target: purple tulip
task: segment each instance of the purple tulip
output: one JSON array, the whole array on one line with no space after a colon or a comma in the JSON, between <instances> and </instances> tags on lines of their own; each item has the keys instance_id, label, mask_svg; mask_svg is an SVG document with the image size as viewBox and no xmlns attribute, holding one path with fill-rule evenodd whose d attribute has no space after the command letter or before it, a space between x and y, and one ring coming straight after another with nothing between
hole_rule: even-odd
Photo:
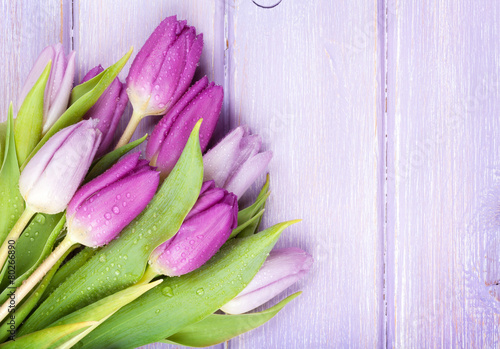
<instances>
[{"instance_id":1,"label":"purple tulip","mask_svg":"<svg viewBox=\"0 0 500 349\"><path fill-rule=\"evenodd\" d=\"M239 314L247 312L265 303L280 293L307 274L313 263L313 259L309 254L298 248L286 248L272 251L257 274L241 293L221 308L225 313L232 314Z\"/></svg>"},{"instance_id":2,"label":"purple tulip","mask_svg":"<svg viewBox=\"0 0 500 349\"><path fill-rule=\"evenodd\" d=\"M109 151L116 129L128 102L128 97L126 91L125 85L121 83L119 79L115 77L115 79L89 111L85 114L84 119L88 119L90 118L99 120L97 127L103 135L100 147L97 152L96 157L100 157ZM104 70L100 64L92 69L86 74L81 83L83 83L91 79L96 76Z\"/></svg>"},{"instance_id":3,"label":"purple tulip","mask_svg":"<svg viewBox=\"0 0 500 349\"><path fill-rule=\"evenodd\" d=\"M210 181L203 184L199 198L175 236L155 249L151 255L150 262L152 269L158 274L170 276L179 276L190 272L200 267L210 259L226 241L237 224L238 205L236 196L223 189L215 187L214 182Z\"/></svg>"},{"instance_id":4,"label":"purple tulip","mask_svg":"<svg viewBox=\"0 0 500 349\"><path fill-rule=\"evenodd\" d=\"M235 194L239 198L266 168L272 157L272 151L259 152L261 145L261 138L257 135L250 135L248 128L245 126L240 126L232 131L213 148L208 151L203 157L204 169L204 180L215 180L215 185Z\"/></svg>"},{"instance_id":5,"label":"purple tulip","mask_svg":"<svg viewBox=\"0 0 500 349\"><path fill-rule=\"evenodd\" d=\"M44 135L63 113L67 108L73 84L75 69L75 53L73 50L67 57L64 53L62 44L59 43L51 46L48 46L41 52L28 76L19 96L19 104L20 106L38 79L50 60L52 61L51 69L44 96L43 131Z\"/></svg>"},{"instance_id":6,"label":"purple tulip","mask_svg":"<svg viewBox=\"0 0 500 349\"><path fill-rule=\"evenodd\" d=\"M186 21L178 21L175 15L164 19L153 32L133 61L127 79L127 92L135 112L143 116L150 115L163 115L184 94L191 82L203 48L203 34L196 35L195 27L186 26Z\"/></svg>"},{"instance_id":7,"label":"purple tulip","mask_svg":"<svg viewBox=\"0 0 500 349\"><path fill-rule=\"evenodd\" d=\"M87 172L99 146L101 138L101 133L96 126L97 122L93 120L85 120L65 128L53 135L33 157L28 163L21 174L19 182L20 191L28 207L35 211L50 214L55 214L64 210L76 191Z\"/></svg>"},{"instance_id":8,"label":"purple tulip","mask_svg":"<svg viewBox=\"0 0 500 349\"><path fill-rule=\"evenodd\" d=\"M159 173L148 165L148 161L139 159L140 152L128 154L103 174L81 187L70 202L66 213L69 237L73 242L77 242L90 247L97 247L105 245L115 238L120 232L127 225L144 209L154 196L159 183Z\"/></svg>"},{"instance_id":9,"label":"purple tulip","mask_svg":"<svg viewBox=\"0 0 500 349\"><path fill-rule=\"evenodd\" d=\"M223 97L223 90L221 86L214 85L214 83L208 83L208 79L204 77L194 84L188 91L162 119L155 127L148 142L146 150L146 157L151 160L156 165L165 177L173 168L178 160L189 137L191 130L199 119L203 118L203 122L200 129L200 144L202 152L205 150L211 137L217 123L222 105Z\"/></svg>"}]
</instances>

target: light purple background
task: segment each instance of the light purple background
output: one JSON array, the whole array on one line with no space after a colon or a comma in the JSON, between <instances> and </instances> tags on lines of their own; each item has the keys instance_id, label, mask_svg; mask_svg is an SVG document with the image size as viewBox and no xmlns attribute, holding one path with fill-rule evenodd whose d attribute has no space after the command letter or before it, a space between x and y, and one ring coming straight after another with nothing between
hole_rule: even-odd
<instances>
[{"instance_id":1,"label":"light purple background","mask_svg":"<svg viewBox=\"0 0 500 349\"><path fill-rule=\"evenodd\" d=\"M216 348L366 348L475 347L494 348L500 346L500 311L491 284L499 279L498 227L490 225L498 211L500 175L500 45L499 34L500 2L489 0L467 1L446 0L426 1L318 1L284 0L272 10L258 7L250 0L147 1L47 0L43 2L0 0L0 55L3 61L0 70L0 120L5 120L9 100L14 102L35 58L44 46L59 41L78 52L79 81L88 69L100 63L107 66L118 59L133 45L136 53L156 25L167 15L177 14L204 33L205 47L197 76L207 75L225 88L225 102L217 136L244 122L264 137L265 147L275 153L270 167L272 192L263 223L265 227L287 219L303 218L303 222L287 229L278 246L299 246L313 255L316 261L309 275L285 294L303 290L303 294L266 325ZM150 129L154 118L144 121L137 135ZM131 113L128 109L122 129ZM129 63L120 77L125 78Z\"/></svg>"}]
</instances>

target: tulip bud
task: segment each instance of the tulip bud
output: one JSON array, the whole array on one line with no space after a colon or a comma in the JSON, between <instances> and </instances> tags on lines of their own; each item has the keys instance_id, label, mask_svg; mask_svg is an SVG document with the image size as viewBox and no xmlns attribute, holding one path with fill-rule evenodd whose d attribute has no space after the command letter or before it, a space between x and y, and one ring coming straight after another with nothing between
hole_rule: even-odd
<instances>
[{"instance_id":1,"label":"tulip bud","mask_svg":"<svg viewBox=\"0 0 500 349\"><path fill-rule=\"evenodd\" d=\"M18 105L21 105L27 95L38 79L50 60L52 61L51 72L45 90L44 101L43 128L42 132L44 135L63 113L67 108L73 84L75 69L75 53L73 50L67 57L64 53L62 44L59 43L51 46L48 46L41 52L28 76L28 77L20 93Z\"/></svg>"},{"instance_id":2,"label":"tulip bud","mask_svg":"<svg viewBox=\"0 0 500 349\"><path fill-rule=\"evenodd\" d=\"M229 314L239 314L247 312L265 303L280 293L307 274L313 263L313 259L310 255L298 248L286 248L271 251L268 257L256 275L243 291L220 309Z\"/></svg>"},{"instance_id":3,"label":"tulip bud","mask_svg":"<svg viewBox=\"0 0 500 349\"><path fill-rule=\"evenodd\" d=\"M261 145L261 138L257 135L250 135L248 127L241 126L235 129L219 142L215 147L211 149L203 156L204 172L204 180L215 180L215 185L235 194L239 199L244 193L256 179L266 168L272 157L272 151L259 152Z\"/></svg>"},{"instance_id":4,"label":"tulip bud","mask_svg":"<svg viewBox=\"0 0 500 349\"><path fill-rule=\"evenodd\" d=\"M194 84L167 114L162 119L155 127L148 142L146 150L146 157L152 161L165 176L172 170L180 156L186 144L192 129L198 120L204 118L200 128L200 144L202 153L207 146L217 123L222 105L223 97L223 91L222 87L214 85L214 83L208 83L208 79L204 77Z\"/></svg>"},{"instance_id":5,"label":"tulip bud","mask_svg":"<svg viewBox=\"0 0 500 349\"><path fill-rule=\"evenodd\" d=\"M76 191L88 170L91 164L101 140L101 133L96 127L97 122L93 120L85 120L65 128L53 135L40 149L27 164L20 176L19 183L20 191L28 207L35 211L50 214L60 213L64 210Z\"/></svg>"},{"instance_id":6,"label":"tulip bud","mask_svg":"<svg viewBox=\"0 0 500 349\"><path fill-rule=\"evenodd\" d=\"M97 247L105 245L115 238L125 226L129 224L147 205L153 197L159 184L159 173L148 165L148 161L139 159L140 152L128 154L103 174L81 187L70 202L66 213L68 229L68 235L73 242L77 242L90 247Z\"/></svg>"},{"instance_id":7,"label":"tulip bud","mask_svg":"<svg viewBox=\"0 0 500 349\"><path fill-rule=\"evenodd\" d=\"M237 216L238 212L237 199L235 195L215 186L212 180L203 184L198 200L175 236L155 249L150 256L150 264L155 273L170 276L179 276L190 272L200 267L210 259L228 239L232 231L237 225Z\"/></svg>"},{"instance_id":8,"label":"tulip bud","mask_svg":"<svg viewBox=\"0 0 500 349\"><path fill-rule=\"evenodd\" d=\"M119 79L115 77L115 79L98 100L89 110L82 119L90 119L90 118L99 120L97 127L101 132L103 136L100 146L95 157L100 157L109 151L109 149L119 122L122 116L128 101L125 85L121 83ZM91 79L96 76L104 70L100 64L92 69L86 74L81 83L83 83Z\"/></svg>"},{"instance_id":9,"label":"tulip bud","mask_svg":"<svg viewBox=\"0 0 500 349\"><path fill-rule=\"evenodd\" d=\"M171 16L162 21L150 36L133 61L127 79L127 92L134 110L143 116L150 115L163 115L184 94L191 82L203 48L203 39L202 34L197 35L194 27L186 26L186 21L177 21L176 16Z\"/></svg>"}]
</instances>

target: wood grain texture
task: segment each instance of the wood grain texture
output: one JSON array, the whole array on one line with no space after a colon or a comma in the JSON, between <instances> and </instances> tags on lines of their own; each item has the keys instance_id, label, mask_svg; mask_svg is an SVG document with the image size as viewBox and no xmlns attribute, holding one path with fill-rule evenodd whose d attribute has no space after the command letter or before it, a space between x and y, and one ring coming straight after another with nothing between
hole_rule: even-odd
<instances>
[{"instance_id":1,"label":"wood grain texture","mask_svg":"<svg viewBox=\"0 0 500 349\"><path fill-rule=\"evenodd\" d=\"M398 348L466 348L499 348L500 340L498 302L490 295L491 283L497 280L499 218L498 185L499 181L500 93L500 45L498 34L499 3L494 1L462 2L438 0L418 2L389 1L388 28L388 182L388 346Z\"/></svg>"},{"instance_id":2,"label":"wood grain texture","mask_svg":"<svg viewBox=\"0 0 500 349\"><path fill-rule=\"evenodd\" d=\"M300 348L381 347L384 342L383 270L383 188L380 169L385 167L381 142L383 138L383 54L380 37L383 14L379 12L377 2L364 1L355 5L348 2L314 1L283 1L273 9L264 9L247 0L229 1L229 117L232 127L247 123L253 131L264 136L264 146L275 153L269 168L272 193L263 222L265 226L293 218L303 218L303 222L290 228L280 240L279 246L298 246L314 255L315 265L306 278L289 289L286 295L302 289L304 294L265 326L230 341L228 348Z\"/></svg>"},{"instance_id":3,"label":"wood grain texture","mask_svg":"<svg viewBox=\"0 0 500 349\"><path fill-rule=\"evenodd\" d=\"M42 2L0 0L0 6L2 18L0 22L0 56L2 60L0 71L0 116L0 122L6 120L8 108L11 100L17 110L17 99L24 82L34 62L45 46L58 42L63 42L65 48L69 50L67 38L69 34L62 24L68 19L63 14L63 0L50 0Z\"/></svg>"}]
</instances>

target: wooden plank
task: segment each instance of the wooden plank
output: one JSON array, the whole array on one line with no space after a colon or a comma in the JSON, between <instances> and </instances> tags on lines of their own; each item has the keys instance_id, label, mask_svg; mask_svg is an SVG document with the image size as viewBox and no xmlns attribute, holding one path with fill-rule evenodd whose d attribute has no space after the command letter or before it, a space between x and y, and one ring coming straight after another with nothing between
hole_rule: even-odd
<instances>
[{"instance_id":1,"label":"wooden plank","mask_svg":"<svg viewBox=\"0 0 500 349\"><path fill-rule=\"evenodd\" d=\"M0 71L0 115L0 122L6 120L8 107L11 101L16 104L19 93L32 66L39 54L45 46L60 42L67 37L67 33L63 28L63 22L67 20L62 14L63 0L50 0L42 2L33 2L1 0L0 5L2 17L0 33L0 55L2 64ZM65 48L69 49L65 40Z\"/></svg>"},{"instance_id":2,"label":"wooden plank","mask_svg":"<svg viewBox=\"0 0 500 349\"><path fill-rule=\"evenodd\" d=\"M355 6L348 2L314 1L283 1L272 9L259 8L253 1L229 1L229 84L228 96L231 127L247 123L253 131L263 135L265 148L275 152L270 167L272 193L263 222L266 227L287 219L302 218L303 222L291 227L279 242L279 246L298 246L310 252L315 258L314 268L305 279L289 289L286 294L302 290L304 294L264 326L229 342L229 348L297 348L382 347L385 342L383 290L384 261L383 208L383 170L385 166L383 152L383 40L383 11L379 11L377 2L365 1Z\"/></svg>"},{"instance_id":3,"label":"wooden plank","mask_svg":"<svg viewBox=\"0 0 500 349\"><path fill-rule=\"evenodd\" d=\"M420 2L389 1L388 18L388 176L388 341L389 347L406 348L466 347L498 348L500 344L499 304L490 294L492 281L498 280L499 251L494 246L498 239L498 208L500 204L498 193L500 154L498 148L500 133L500 64L500 44L498 37L499 2L485 0L470 2L437 0Z\"/></svg>"}]
</instances>

